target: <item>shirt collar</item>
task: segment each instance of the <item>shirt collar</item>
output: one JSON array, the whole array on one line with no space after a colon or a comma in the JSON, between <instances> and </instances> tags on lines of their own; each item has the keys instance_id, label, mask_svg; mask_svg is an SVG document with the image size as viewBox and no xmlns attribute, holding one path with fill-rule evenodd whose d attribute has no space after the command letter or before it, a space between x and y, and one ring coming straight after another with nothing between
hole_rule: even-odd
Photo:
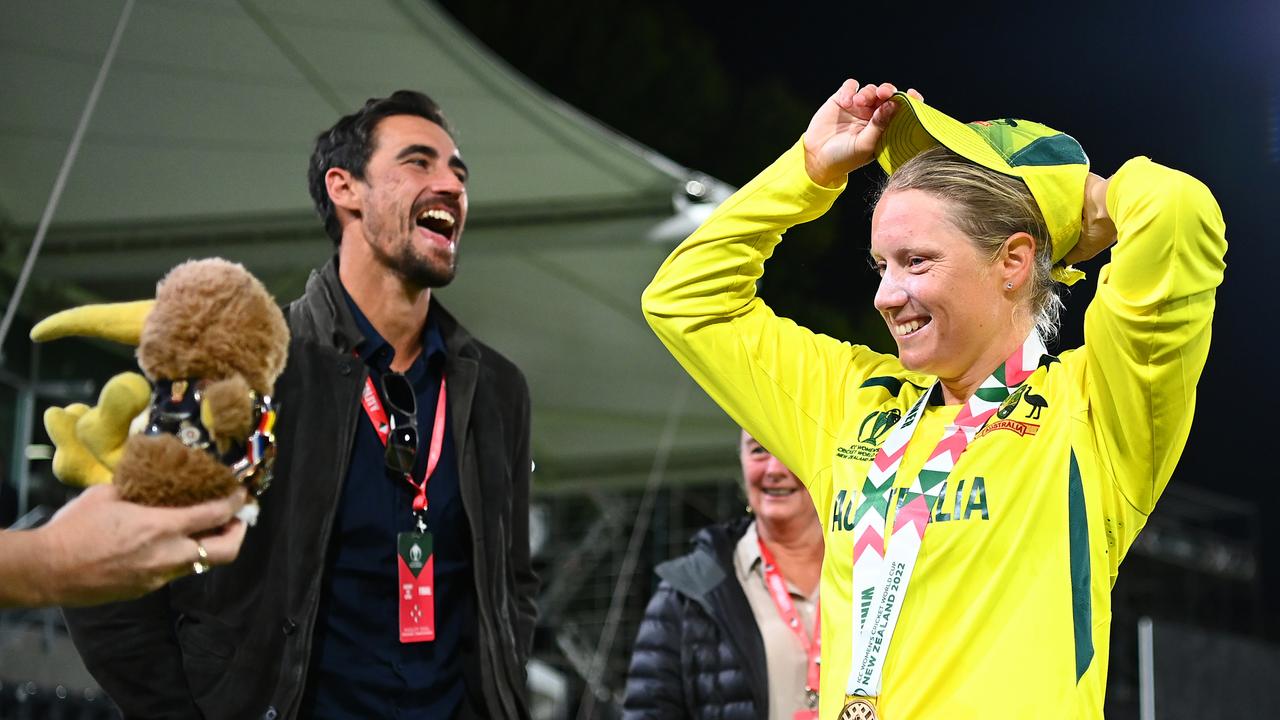
<instances>
[{"instance_id":1,"label":"shirt collar","mask_svg":"<svg viewBox=\"0 0 1280 720\"><path fill-rule=\"evenodd\" d=\"M377 331L343 286L342 295L363 338L356 346L355 352L363 362L381 372L387 372L395 356L395 350ZM443 336L433 314L429 314L423 330L423 354L415 363L415 367L423 359L433 368L441 367L447 352Z\"/></svg>"},{"instance_id":2,"label":"shirt collar","mask_svg":"<svg viewBox=\"0 0 1280 720\"><path fill-rule=\"evenodd\" d=\"M752 522L747 528L735 547L735 560L746 574L763 574L760 566L762 559L759 544L756 522Z\"/></svg>"},{"instance_id":3,"label":"shirt collar","mask_svg":"<svg viewBox=\"0 0 1280 720\"><path fill-rule=\"evenodd\" d=\"M762 554L760 550L759 536L757 526L758 521L754 521L747 528L735 547L734 554L734 560L745 576L757 576L763 581L764 575ZM793 597L812 601L817 599L819 590L815 589L812 597L807 597L791 582L785 581L788 590Z\"/></svg>"}]
</instances>

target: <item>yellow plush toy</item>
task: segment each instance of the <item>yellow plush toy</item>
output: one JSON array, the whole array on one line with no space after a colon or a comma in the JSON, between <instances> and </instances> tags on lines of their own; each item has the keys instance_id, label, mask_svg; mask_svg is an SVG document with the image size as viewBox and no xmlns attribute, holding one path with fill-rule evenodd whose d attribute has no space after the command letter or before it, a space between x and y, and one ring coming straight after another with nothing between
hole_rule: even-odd
<instances>
[{"instance_id":1,"label":"yellow plush toy","mask_svg":"<svg viewBox=\"0 0 1280 720\"><path fill-rule=\"evenodd\" d=\"M34 326L30 337L39 342L70 336L97 337L138 346L137 357L146 378L134 373L119 374L103 386L97 406L74 405L45 412L45 426L56 447L52 469L60 481L79 486L114 481L124 499L157 506L184 506L231 494L242 482L258 493L267 487L273 455L275 407L271 394L287 357L288 333L282 313L260 282L239 265L216 258L182 263L158 283L156 300L79 307L56 314Z\"/></svg>"},{"instance_id":2,"label":"yellow plush toy","mask_svg":"<svg viewBox=\"0 0 1280 720\"><path fill-rule=\"evenodd\" d=\"M111 482L114 469L119 460L133 420L150 406L151 388L144 376L127 371L111 378L103 387L96 405L91 408L81 402L64 407L49 407L44 414L45 427L56 448L52 462L53 473L64 483L80 487Z\"/></svg>"}]
</instances>

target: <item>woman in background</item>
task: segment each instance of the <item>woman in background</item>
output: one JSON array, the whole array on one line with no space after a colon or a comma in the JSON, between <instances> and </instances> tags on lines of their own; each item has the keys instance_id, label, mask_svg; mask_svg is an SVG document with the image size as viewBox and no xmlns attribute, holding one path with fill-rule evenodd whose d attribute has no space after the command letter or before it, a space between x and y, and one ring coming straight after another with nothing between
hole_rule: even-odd
<instances>
[{"instance_id":1,"label":"woman in background","mask_svg":"<svg viewBox=\"0 0 1280 720\"><path fill-rule=\"evenodd\" d=\"M739 451L749 516L702 529L694 537L691 553L662 564L655 570L661 579L638 631L625 691L624 718L784 720L816 716L818 668L818 589L823 553L822 531L806 488L776 457L744 431L741 435Z\"/></svg>"}]
</instances>

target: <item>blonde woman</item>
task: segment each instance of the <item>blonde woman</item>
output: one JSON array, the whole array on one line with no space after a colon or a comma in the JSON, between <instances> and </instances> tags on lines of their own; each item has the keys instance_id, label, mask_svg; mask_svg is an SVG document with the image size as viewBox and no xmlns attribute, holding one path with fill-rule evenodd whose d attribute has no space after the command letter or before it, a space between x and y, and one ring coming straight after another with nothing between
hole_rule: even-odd
<instances>
[{"instance_id":1,"label":"blonde woman","mask_svg":"<svg viewBox=\"0 0 1280 720\"><path fill-rule=\"evenodd\" d=\"M1071 137L1034 122L1012 119L962 124L888 84L860 86L850 79L815 114L800 143L727 201L667 259L643 297L644 312L655 331L683 366L734 419L785 462L808 487L822 522L827 552L822 575L822 668L820 714L823 719L1101 718L1107 666L1111 585L1123 558L1169 479L1186 441L1225 254L1221 214L1210 192L1195 179L1138 156L1107 179L1090 173L1085 154ZM821 216L839 196L847 175L876 159L890 174L872 219L870 256L882 279L872 303L894 337L899 352L889 356L810 331L774 314L754 292L765 263L787 228ZM1050 356L1043 343L1057 322L1057 285L1080 278L1068 265L1112 248L1084 322L1085 345Z\"/></svg>"}]
</instances>

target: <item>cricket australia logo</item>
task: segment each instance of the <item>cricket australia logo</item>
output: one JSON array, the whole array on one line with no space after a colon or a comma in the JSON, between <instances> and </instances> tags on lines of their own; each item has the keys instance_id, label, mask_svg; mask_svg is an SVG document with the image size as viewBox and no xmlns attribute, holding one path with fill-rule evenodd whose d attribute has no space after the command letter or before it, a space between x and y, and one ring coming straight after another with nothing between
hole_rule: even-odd
<instances>
[{"instance_id":1,"label":"cricket australia logo","mask_svg":"<svg viewBox=\"0 0 1280 720\"><path fill-rule=\"evenodd\" d=\"M837 455L840 459L864 461L870 461L874 458L878 449L890 431L902 418L902 412L895 408L887 411L873 411L865 417L859 428L857 442L847 447L837 447Z\"/></svg>"},{"instance_id":2,"label":"cricket australia logo","mask_svg":"<svg viewBox=\"0 0 1280 720\"><path fill-rule=\"evenodd\" d=\"M1041 411L1048 407L1048 402L1043 396L1035 394L1028 385L1023 385L1007 398L1000 406L991 422L976 435L975 439L999 430L1009 430L1023 437L1037 434L1040 425L1022 421L1041 419ZM1027 409L1021 421L1014 416L1020 405L1025 403Z\"/></svg>"}]
</instances>

